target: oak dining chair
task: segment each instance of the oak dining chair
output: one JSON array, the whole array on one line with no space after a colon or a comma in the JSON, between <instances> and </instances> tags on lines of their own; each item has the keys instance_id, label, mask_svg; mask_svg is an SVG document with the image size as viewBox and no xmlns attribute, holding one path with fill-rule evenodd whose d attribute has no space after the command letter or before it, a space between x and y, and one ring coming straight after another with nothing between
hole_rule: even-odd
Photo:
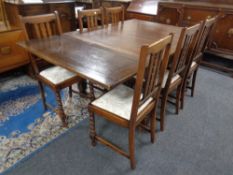
<instances>
[{"instance_id":1,"label":"oak dining chair","mask_svg":"<svg viewBox=\"0 0 233 175\"><path fill-rule=\"evenodd\" d=\"M42 70L40 66L38 66L37 62L36 57L30 55L31 63L36 78L37 78L41 94L43 105L45 110L49 108L56 111L62 122L64 127L67 127L67 118L64 111L61 97L60 92L63 88L69 87L69 96L72 97L72 84L79 82L79 77L74 73L66 69L59 66L54 66L46 68ZM48 14L31 16L19 17L21 21L22 27L25 32L26 38L28 40L37 38L38 39L43 39L51 37L53 35L62 35L62 30L60 22L59 15L57 11L53 12L55 13ZM57 109L54 109L51 105L46 102L46 97L43 84L47 85L52 89L55 94L57 105Z\"/></svg>"},{"instance_id":2,"label":"oak dining chair","mask_svg":"<svg viewBox=\"0 0 233 175\"><path fill-rule=\"evenodd\" d=\"M117 23L122 22L123 24L124 20L124 7L122 6L118 6L120 7L106 7L104 8L105 14L105 21L106 19L105 23L108 25L109 23L114 24L119 24Z\"/></svg>"},{"instance_id":3,"label":"oak dining chair","mask_svg":"<svg viewBox=\"0 0 233 175\"><path fill-rule=\"evenodd\" d=\"M177 45L176 50L168 69L166 70L162 86L161 98L161 102L160 117L158 120L160 121L160 130L163 131L164 129L164 124L166 108L167 102L170 102L176 105L176 114L178 114L179 113L181 97L183 83L184 83L186 77L186 73L189 63L191 54L192 54L198 36L198 32L200 29L201 24L197 24L188 28L186 27L182 29L179 40ZM173 97L172 94L175 90L175 103L171 102L173 101L168 101L168 96Z\"/></svg>"},{"instance_id":4,"label":"oak dining chair","mask_svg":"<svg viewBox=\"0 0 233 175\"><path fill-rule=\"evenodd\" d=\"M0 25L2 25L1 22L6 26L8 25L7 17L5 9L4 1L2 0L0 0Z\"/></svg>"},{"instance_id":5,"label":"oak dining chair","mask_svg":"<svg viewBox=\"0 0 233 175\"><path fill-rule=\"evenodd\" d=\"M116 87L102 96L98 98L89 104L90 120L90 135L93 147L95 146L97 141L113 149L113 150L129 159L130 159L131 168L134 169L136 165L135 160L135 130L137 126L141 125L141 121L143 121L146 117L150 117L150 127L144 126L144 128L150 133L151 137L151 142L154 143L155 137L156 115L156 108L160 93L162 83L165 71L167 66L171 44L173 36L174 35L170 35L150 45L145 45L141 47L140 57L138 65L137 75L135 88L133 89L125 85L121 84ZM129 145L128 144L129 153L123 150L119 147L111 143L105 139L97 135L95 128L95 118L96 116L105 118L107 120L114 123L129 129L128 139Z\"/></svg>"},{"instance_id":6,"label":"oak dining chair","mask_svg":"<svg viewBox=\"0 0 233 175\"><path fill-rule=\"evenodd\" d=\"M212 33L214 26L215 25L218 18L219 17L212 17L214 18L206 19L201 30L196 46L193 53L192 59L188 73L187 77L189 81L189 83L187 83L183 84L187 87L184 87L182 94L182 98L184 98L184 94L186 89L190 89L191 91L191 95L193 98L194 94L195 86L196 82L196 78L198 70L202 57L204 51L206 47Z\"/></svg>"},{"instance_id":7,"label":"oak dining chair","mask_svg":"<svg viewBox=\"0 0 233 175\"><path fill-rule=\"evenodd\" d=\"M78 13L79 25L80 29L80 33L84 32L83 29L83 23L85 17L87 24L87 31L85 32L90 32L98 29L99 27L99 21L101 24L102 29L104 25L104 14L102 6L101 8L97 9L83 10L79 10ZM107 91L101 87L97 85L92 83L93 82L88 82L89 87L90 91L90 93L85 95L85 96L91 98L89 99L94 100L95 98L95 89L98 89L102 91ZM82 83L79 84L79 89L84 89L81 86L86 86L86 80L82 80ZM83 87L85 88L87 87Z\"/></svg>"},{"instance_id":8,"label":"oak dining chair","mask_svg":"<svg viewBox=\"0 0 233 175\"><path fill-rule=\"evenodd\" d=\"M82 10L78 10L78 19L80 32L83 32L84 20L85 19L87 24L87 28L88 32L98 29L99 25L100 22L102 27L103 27L104 23L104 18L103 9L101 8L98 9Z\"/></svg>"}]
</instances>

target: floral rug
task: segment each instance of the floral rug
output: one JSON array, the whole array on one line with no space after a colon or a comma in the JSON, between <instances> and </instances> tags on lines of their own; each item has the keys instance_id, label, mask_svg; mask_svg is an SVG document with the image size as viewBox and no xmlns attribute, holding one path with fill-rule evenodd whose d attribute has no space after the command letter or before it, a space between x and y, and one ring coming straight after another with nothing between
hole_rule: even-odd
<instances>
[{"instance_id":1,"label":"floral rug","mask_svg":"<svg viewBox=\"0 0 233 175\"><path fill-rule=\"evenodd\" d=\"M12 167L20 161L32 155L37 150L42 148L50 142L76 125L88 116L87 106L90 100L80 97L78 94L74 94L72 98L68 97L67 90L63 90L62 95L65 113L69 117L68 122L69 128L63 128L60 120L56 113L49 111L44 111L38 87L37 82L26 75L16 74L16 75L0 78L0 174L6 171L11 167ZM47 101L51 104L55 105L55 98L53 93L49 88L45 88Z\"/></svg>"}]
</instances>

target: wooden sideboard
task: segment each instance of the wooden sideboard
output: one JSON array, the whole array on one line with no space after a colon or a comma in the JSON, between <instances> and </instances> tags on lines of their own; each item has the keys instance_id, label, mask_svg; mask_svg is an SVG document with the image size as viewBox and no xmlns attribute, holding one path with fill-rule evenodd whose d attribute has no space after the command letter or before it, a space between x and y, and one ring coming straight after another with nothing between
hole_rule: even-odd
<instances>
[{"instance_id":1,"label":"wooden sideboard","mask_svg":"<svg viewBox=\"0 0 233 175\"><path fill-rule=\"evenodd\" d=\"M127 18L130 19L134 18L137 19L151 21L155 21L155 19L157 14L157 10L158 0L133 0L130 4L127 10Z\"/></svg>"},{"instance_id":2,"label":"wooden sideboard","mask_svg":"<svg viewBox=\"0 0 233 175\"><path fill-rule=\"evenodd\" d=\"M10 27L5 26L2 24L1 23L0 32L0 73L25 65L29 63L29 60L27 52L22 48L15 43L19 41L25 40L25 36L22 30L17 27Z\"/></svg>"},{"instance_id":3,"label":"wooden sideboard","mask_svg":"<svg viewBox=\"0 0 233 175\"><path fill-rule=\"evenodd\" d=\"M165 2L159 2L158 8L158 12L157 21L163 23L174 25L183 26L190 26L208 18L215 17L213 16L219 15L218 21L215 25L213 33L208 46L206 52L219 56L225 59L229 59L233 61L233 1L227 1L224 4L220 3L211 3L206 1L206 2L179 1ZM220 68L218 64L214 67L219 68L224 70L233 72L233 71L223 67ZM212 67L215 65L211 65ZM220 1L223 2L225 1Z\"/></svg>"},{"instance_id":4,"label":"wooden sideboard","mask_svg":"<svg viewBox=\"0 0 233 175\"><path fill-rule=\"evenodd\" d=\"M75 10L75 1L69 0L55 0L57 1L49 0L41 0L41 2L33 2L33 0L24 2L21 0L16 1L12 0L5 0L5 6L8 19L11 25L16 26L20 26L20 22L18 16L19 15L25 16L34 15L44 14L53 12L56 10L58 11L60 16L62 28L64 33L65 32L72 31L76 29Z\"/></svg>"}]
</instances>

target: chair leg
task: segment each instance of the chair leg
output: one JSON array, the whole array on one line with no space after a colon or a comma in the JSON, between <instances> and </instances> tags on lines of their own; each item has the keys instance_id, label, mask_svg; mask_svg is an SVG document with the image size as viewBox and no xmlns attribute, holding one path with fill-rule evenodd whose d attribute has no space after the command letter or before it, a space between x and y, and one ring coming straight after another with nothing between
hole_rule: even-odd
<instances>
[{"instance_id":1,"label":"chair leg","mask_svg":"<svg viewBox=\"0 0 233 175\"><path fill-rule=\"evenodd\" d=\"M129 154L131 169L135 169L136 165L135 156L135 128L130 128L129 133Z\"/></svg>"},{"instance_id":2,"label":"chair leg","mask_svg":"<svg viewBox=\"0 0 233 175\"><path fill-rule=\"evenodd\" d=\"M89 81L90 94L91 101L94 101L95 99L94 88L92 83L90 82Z\"/></svg>"},{"instance_id":3,"label":"chair leg","mask_svg":"<svg viewBox=\"0 0 233 175\"><path fill-rule=\"evenodd\" d=\"M156 122L156 110L152 110L152 113L150 117L150 125L151 139L151 143L154 143L155 139L155 137L156 133L155 135L156 130L155 132Z\"/></svg>"},{"instance_id":4,"label":"chair leg","mask_svg":"<svg viewBox=\"0 0 233 175\"><path fill-rule=\"evenodd\" d=\"M61 98L60 93L57 89L55 92L55 93L57 104L57 113L59 116L62 122L64 127L67 127L68 125L66 116L64 112Z\"/></svg>"},{"instance_id":5,"label":"chair leg","mask_svg":"<svg viewBox=\"0 0 233 175\"><path fill-rule=\"evenodd\" d=\"M164 120L166 107L168 94L167 94L163 96L161 102L160 117L160 131L164 131Z\"/></svg>"},{"instance_id":6,"label":"chair leg","mask_svg":"<svg viewBox=\"0 0 233 175\"><path fill-rule=\"evenodd\" d=\"M195 70L193 74L192 81L191 93L191 97L195 96L194 95L194 92L196 80L197 70Z\"/></svg>"},{"instance_id":7,"label":"chair leg","mask_svg":"<svg viewBox=\"0 0 233 175\"><path fill-rule=\"evenodd\" d=\"M72 86L69 86L69 97L72 98Z\"/></svg>"},{"instance_id":8,"label":"chair leg","mask_svg":"<svg viewBox=\"0 0 233 175\"><path fill-rule=\"evenodd\" d=\"M45 95L44 88L42 82L38 81L38 83L41 95L43 106L45 111L46 110L47 110L46 100Z\"/></svg>"},{"instance_id":9,"label":"chair leg","mask_svg":"<svg viewBox=\"0 0 233 175\"><path fill-rule=\"evenodd\" d=\"M182 84L178 86L180 87L177 88L176 95L176 114L179 114L180 104L181 98L182 88Z\"/></svg>"},{"instance_id":10,"label":"chair leg","mask_svg":"<svg viewBox=\"0 0 233 175\"><path fill-rule=\"evenodd\" d=\"M92 144L92 146L96 146L96 137L95 122L95 117L93 112L92 111L88 112L90 113L89 128L90 129L89 132Z\"/></svg>"},{"instance_id":11,"label":"chair leg","mask_svg":"<svg viewBox=\"0 0 233 175\"><path fill-rule=\"evenodd\" d=\"M184 99L186 87L186 82L184 82L181 89L180 103L181 104L180 107L182 110L184 107Z\"/></svg>"}]
</instances>

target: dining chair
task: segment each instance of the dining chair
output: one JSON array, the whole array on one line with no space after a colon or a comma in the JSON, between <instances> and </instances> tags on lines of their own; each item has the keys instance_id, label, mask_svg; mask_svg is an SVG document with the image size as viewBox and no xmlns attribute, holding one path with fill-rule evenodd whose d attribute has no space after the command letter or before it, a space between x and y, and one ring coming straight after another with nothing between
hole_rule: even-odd
<instances>
[{"instance_id":1,"label":"dining chair","mask_svg":"<svg viewBox=\"0 0 233 175\"><path fill-rule=\"evenodd\" d=\"M89 104L90 120L90 136L93 146L95 146L97 141L113 149L113 150L129 159L130 159L131 168L134 169L136 165L135 160L135 130L137 126L141 126L145 128L150 133L151 137L151 142L154 143L155 137L156 115L156 108L160 93L162 83L165 71L167 66L170 49L173 36L172 34L150 45L145 45L141 47L140 57L138 65L137 75L135 88L133 89L129 87L122 84L119 85L110 91L106 93ZM128 153L119 147L111 143L102 137L97 134L95 128L95 115L101 117L102 117L109 121L119 125L128 129L129 132L128 137L129 146L128 144L129 152ZM140 125L142 121L149 116L150 118L150 127Z\"/></svg>"},{"instance_id":2,"label":"dining chair","mask_svg":"<svg viewBox=\"0 0 233 175\"><path fill-rule=\"evenodd\" d=\"M191 95L193 98L194 94L194 91L196 82L196 78L198 70L201 60L203 53L206 47L212 32L218 18L219 17L214 17L209 19L208 20L207 18L203 24L203 26L199 35L197 43L193 53L192 59L188 73L187 77L190 81L189 85L188 83L183 84L187 87L184 87L182 94L182 98L184 98L184 93L186 89L190 89L191 91ZM184 101L183 99L182 101Z\"/></svg>"},{"instance_id":3,"label":"dining chair","mask_svg":"<svg viewBox=\"0 0 233 175\"><path fill-rule=\"evenodd\" d=\"M98 8L100 9L81 10L78 10L78 17L79 21L80 33L84 32L83 29L84 24L83 23L85 17L87 24L87 32L90 32L98 29L99 26L98 21L102 22L101 23L101 27L105 26L104 25L104 17L103 8ZM90 92L88 95L86 92L85 96L90 98L92 100L96 99L95 98L95 89L98 89L102 91L106 91L106 90L96 84L94 84L91 82L87 82L85 81L87 80L82 80L80 84L79 82L79 89L81 89L83 93L85 92L87 87L86 88L86 83L89 85Z\"/></svg>"},{"instance_id":4,"label":"dining chair","mask_svg":"<svg viewBox=\"0 0 233 175\"><path fill-rule=\"evenodd\" d=\"M122 22L123 24L124 20L124 6L119 6L117 7L107 7L103 8L105 9L105 16L106 24L108 25L109 23L114 24L119 24L117 23Z\"/></svg>"},{"instance_id":5,"label":"dining chair","mask_svg":"<svg viewBox=\"0 0 233 175\"><path fill-rule=\"evenodd\" d=\"M45 110L49 108L56 111L62 122L64 127L67 127L67 118L64 111L61 98L60 91L64 88L69 87L69 96L72 97L72 84L79 82L79 77L74 73L66 69L59 66L54 66L46 68L42 70L37 64L36 57L30 55L31 64L36 78L37 78L41 94L43 105ZM62 35L62 30L60 22L59 15L57 11L53 12L55 13L39 15L31 16L19 17L21 21L22 27L24 31L26 36L26 40L35 39L43 39L51 37L53 35ZM52 89L55 94L57 105L57 109L54 109L51 105L46 102L46 97L43 84L47 85Z\"/></svg>"},{"instance_id":6,"label":"dining chair","mask_svg":"<svg viewBox=\"0 0 233 175\"><path fill-rule=\"evenodd\" d=\"M166 70L162 86L161 99L160 118L158 119L160 122L160 130L162 131L164 130L164 126L165 114L167 102L170 102L176 106L176 114L179 114L181 96L183 83L184 82L186 77L186 73L189 63L191 54L192 54L195 43L196 43L201 24L196 24L196 25L189 27L190 28L185 27L182 29L176 49L176 50L171 62L168 67L170 67ZM168 99L169 95L173 98L172 94L175 90L175 98L175 103L174 103Z\"/></svg>"},{"instance_id":7,"label":"dining chair","mask_svg":"<svg viewBox=\"0 0 233 175\"><path fill-rule=\"evenodd\" d=\"M86 20L88 33L89 32L97 29L99 25L98 24L99 20L101 23L102 28L104 24L104 18L103 9L101 8L99 9L82 10L78 10L78 20L79 24L80 32L83 32L83 28L84 24L83 26L84 17Z\"/></svg>"},{"instance_id":8,"label":"dining chair","mask_svg":"<svg viewBox=\"0 0 233 175\"><path fill-rule=\"evenodd\" d=\"M5 25L7 26L8 24L7 17L5 9L4 1L2 0L0 0L0 25L1 23L1 22Z\"/></svg>"}]
</instances>

